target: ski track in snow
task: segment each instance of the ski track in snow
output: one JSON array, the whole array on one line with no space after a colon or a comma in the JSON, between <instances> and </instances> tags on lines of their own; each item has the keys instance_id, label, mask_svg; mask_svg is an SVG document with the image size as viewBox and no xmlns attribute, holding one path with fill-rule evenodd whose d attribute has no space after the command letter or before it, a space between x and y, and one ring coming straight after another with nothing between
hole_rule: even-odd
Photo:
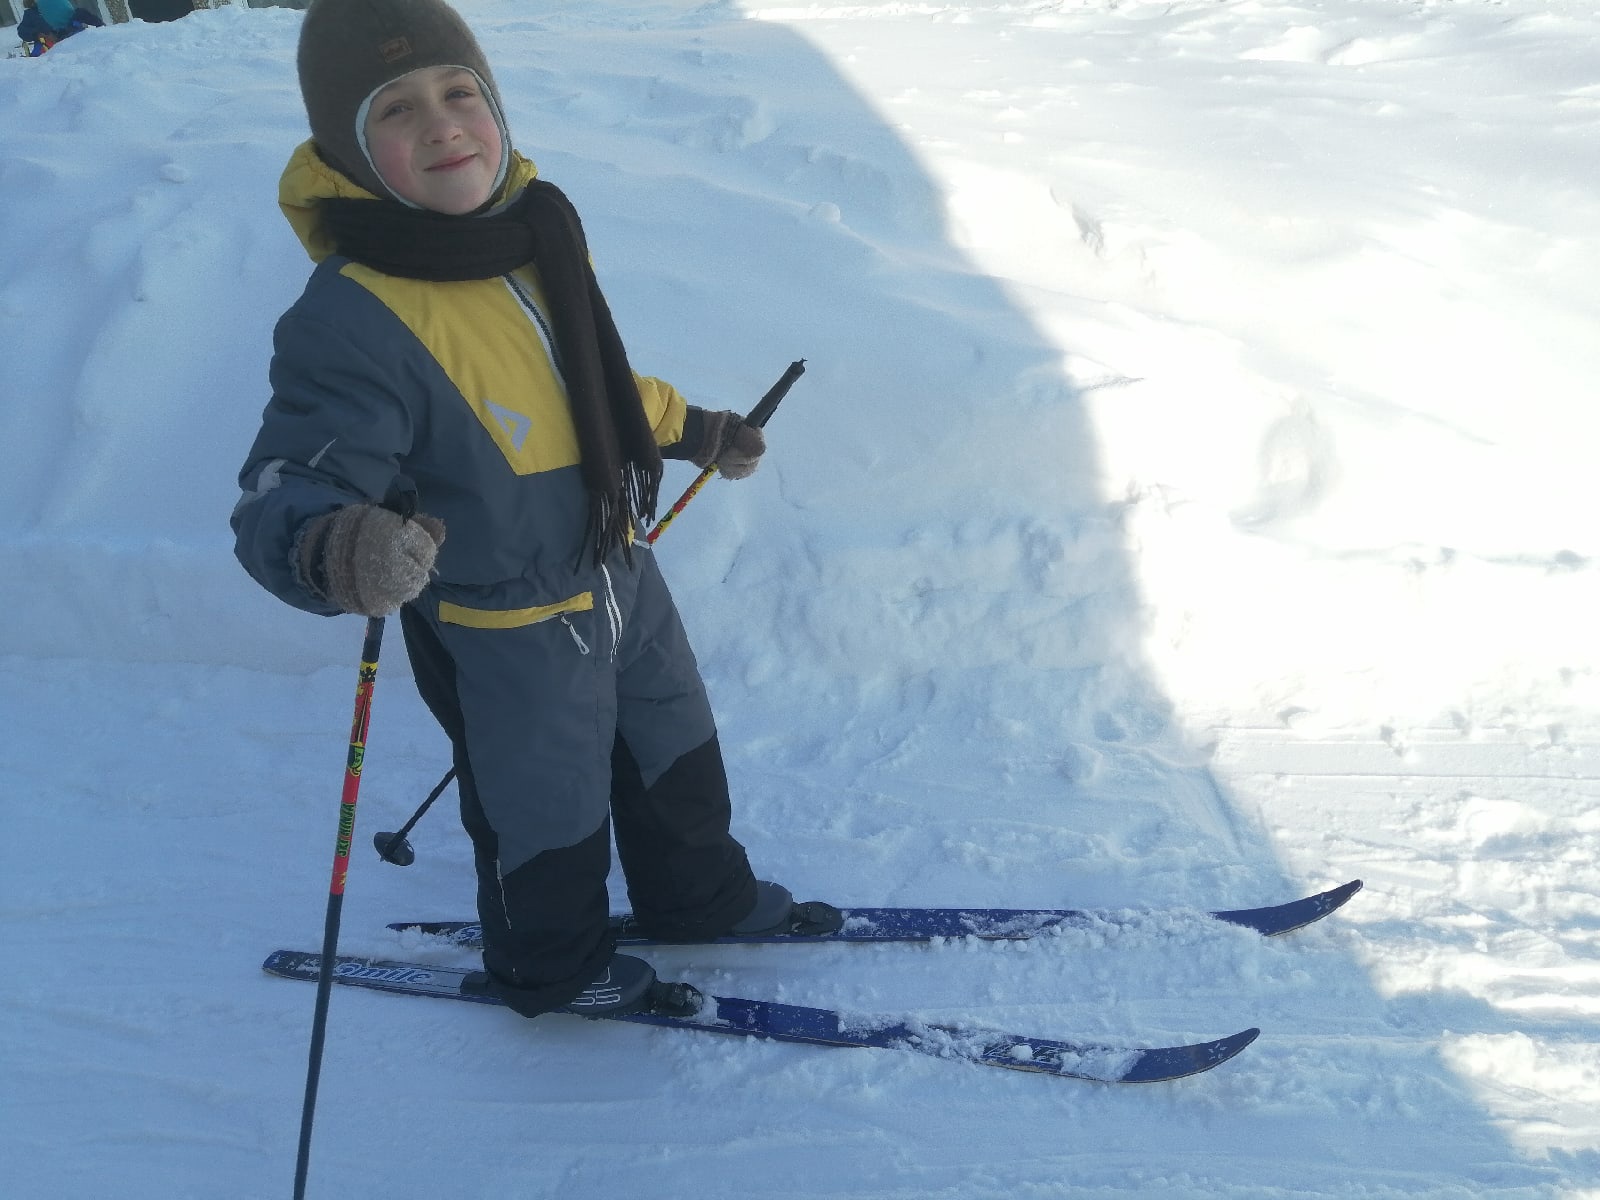
<instances>
[{"instance_id":1,"label":"ski track in snow","mask_svg":"<svg viewBox=\"0 0 1600 1200\"><path fill-rule=\"evenodd\" d=\"M335 996L312 1168L312 1195L760 1197L1576 1197L1600 1194L1600 548L1594 540L1600 145L1600 14L1588 0L1221 0L761 6L469 0L523 149L577 198L634 361L709 406L746 409L794 357L810 366L770 428L773 452L755 480L704 493L660 545L717 705L744 838L759 869L836 903L1159 907L1021 944L654 950L661 973L721 993L1124 1044L1265 1030L1240 1059L1176 1086L1112 1089L873 1052L816 1051L351 993ZM0 60L0 336L13 355L0 394L1 579L0 916L18 971L0 994L0 1157L15 1200L281 1196L291 1183L312 991L260 976L266 950L318 945L360 622L314 620L273 603L232 562L225 518L264 396L272 324L309 272L274 203L280 166L305 129L292 74L298 13L231 8L83 34L39 60ZM411 690L397 636L381 671L341 950L455 964L464 953L382 929L389 919L468 915L471 856L444 803L417 832L414 868L378 865L369 835L400 824L446 767L446 747ZM1270 902L1358 875L1368 887L1339 917L1274 942L1166 910Z\"/></svg>"}]
</instances>

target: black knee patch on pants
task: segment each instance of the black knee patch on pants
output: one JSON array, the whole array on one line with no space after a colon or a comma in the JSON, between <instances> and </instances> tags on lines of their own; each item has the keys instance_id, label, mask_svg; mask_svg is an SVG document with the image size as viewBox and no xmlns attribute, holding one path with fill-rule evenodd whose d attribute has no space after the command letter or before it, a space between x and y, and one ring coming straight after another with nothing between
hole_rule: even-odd
<instances>
[{"instance_id":1,"label":"black knee patch on pants","mask_svg":"<svg viewBox=\"0 0 1600 1200\"><path fill-rule=\"evenodd\" d=\"M725 934L755 905L755 881L743 847L730 835L730 803L720 747L715 736L680 758L648 789L625 743L619 737L613 752L612 814L618 851L627 880L631 907L643 930L665 940L696 940Z\"/></svg>"},{"instance_id":2,"label":"black knee patch on pants","mask_svg":"<svg viewBox=\"0 0 1600 1200\"><path fill-rule=\"evenodd\" d=\"M605 826L576 846L547 851L501 878L479 871L480 913L484 934L484 965L497 986L494 990L516 1011L530 1017L566 1005L604 970L615 950L615 939L609 928L606 880L610 860L609 829Z\"/></svg>"}]
</instances>

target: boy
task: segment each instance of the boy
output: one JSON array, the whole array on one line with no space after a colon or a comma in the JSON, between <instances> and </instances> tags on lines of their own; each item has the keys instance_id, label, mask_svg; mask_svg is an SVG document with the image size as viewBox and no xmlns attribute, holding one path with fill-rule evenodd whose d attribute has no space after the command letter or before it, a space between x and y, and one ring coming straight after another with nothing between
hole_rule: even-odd
<instances>
[{"instance_id":1,"label":"boy","mask_svg":"<svg viewBox=\"0 0 1600 1200\"><path fill-rule=\"evenodd\" d=\"M757 467L764 439L735 414L691 408L669 384L634 374L592 271L579 218L566 197L513 150L496 86L472 33L444 0L314 0L302 26L297 65L313 139L296 150L280 183L280 204L318 268L275 332L271 401L240 478L244 493L233 515L239 561L272 594L313 614L399 612L418 691L452 742L464 825L473 841L488 988L519 1013L624 1011L646 1004L655 972L639 959L616 954L607 926L611 826L635 915L652 935L685 940L790 927L793 904L786 888L754 880L743 849L729 834L729 798L715 726L691 650L652 553L632 535L653 516L663 453L742 479ZM408 520L380 504L397 486L415 491L416 515Z\"/></svg>"}]
</instances>

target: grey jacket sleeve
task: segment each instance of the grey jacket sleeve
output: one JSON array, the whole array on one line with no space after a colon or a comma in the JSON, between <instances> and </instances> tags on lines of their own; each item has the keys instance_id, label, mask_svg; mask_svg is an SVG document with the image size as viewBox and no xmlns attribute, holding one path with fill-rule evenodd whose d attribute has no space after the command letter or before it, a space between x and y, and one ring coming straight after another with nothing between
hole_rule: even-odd
<instances>
[{"instance_id":1,"label":"grey jacket sleeve","mask_svg":"<svg viewBox=\"0 0 1600 1200\"><path fill-rule=\"evenodd\" d=\"M407 390L398 368L381 364L342 329L291 310L277 325L270 375L272 397L239 479L243 493L232 514L236 556L252 578L277 597L308 612L331 616L339 612L303 578L298 565L299 536L310 519L349 504L383 500L412 442L412 417L403 398Z\"/></svg>"}]
</instances>

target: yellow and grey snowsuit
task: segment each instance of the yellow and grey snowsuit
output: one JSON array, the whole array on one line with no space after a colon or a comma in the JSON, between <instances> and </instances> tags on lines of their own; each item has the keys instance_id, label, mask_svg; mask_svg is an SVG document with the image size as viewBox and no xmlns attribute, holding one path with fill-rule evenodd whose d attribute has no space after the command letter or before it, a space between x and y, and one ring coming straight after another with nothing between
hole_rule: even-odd
<instances>
[{"instance_id":1,"label":"yellow and grey snowsuit","mask_svg":"<svg viewBox=\"0 0 1600 1200\"><path fill-rule=\"evenodd\" d=\"M555 1007L586 985L611 952L603 934L610 811L636 913L683 937L738 920L752 905L754 884L741 847L727 835L727 797L712 715L694 658L653 555L638 542L630 569L620 551L596 566L583 540L589 500L580 474L578 444L552 347L540 283L531 267L500 278L442 283L388 276L336 255L318 225L315 203L323 197L368 197L304 144L284 172L279 202L317 266L302 296L278 323L271 372L272 397L241 476L242 496L233 516L238 558L254 578L279 598L313 613L333 612L298 573L298 538L307 521L346 504L383 498L400 475L416 485L418 507L447 526L432 585L401 614L418 687L454 743L466 824L478 852L480 913L491 945L485 961L500 978L538 992L530 1007ZM686 401L665 382L638 376L641 402L662 446L680 438ZM518 155L512 163L508 197L534 176L533 165Z\"/></svg>"}]
</instances>

